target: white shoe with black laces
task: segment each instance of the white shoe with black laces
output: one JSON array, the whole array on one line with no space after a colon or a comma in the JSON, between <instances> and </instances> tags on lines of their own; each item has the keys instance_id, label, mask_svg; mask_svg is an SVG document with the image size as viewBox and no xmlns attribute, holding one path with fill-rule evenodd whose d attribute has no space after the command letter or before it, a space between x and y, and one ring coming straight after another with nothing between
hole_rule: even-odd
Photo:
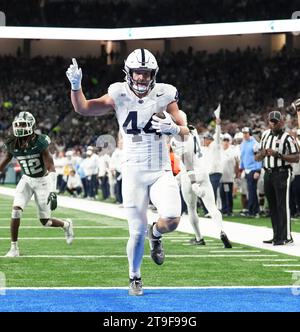
<instances>
[{"instance_id":1,"label":"white shoe with black laces","mask_svg":"<svg viewBox=\"0 0 300 332\"><path fill-rule=\"evenodd\" d=\"M129 289L128 294L132 296L139 296L143 295L142 281L141 278L140 278L134 277L136 278L130 279Z\"/></svg>"}]
</instances>

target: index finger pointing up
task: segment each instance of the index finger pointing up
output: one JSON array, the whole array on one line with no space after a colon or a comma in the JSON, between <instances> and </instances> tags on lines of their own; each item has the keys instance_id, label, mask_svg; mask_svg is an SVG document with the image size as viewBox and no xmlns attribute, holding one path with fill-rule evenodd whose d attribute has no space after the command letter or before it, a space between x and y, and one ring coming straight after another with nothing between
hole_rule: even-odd
<instances>
[{"instance_id":1,"label":"index finger pointing up","mask_svg":"<svg viewBox=\"0 0 300 332\"><path fill-rule=\"evenodd\" d=\"M77 58L72 58L72 62L74 66L78 67L78 65L76 59Z\"/></svg>"}]
</instances>

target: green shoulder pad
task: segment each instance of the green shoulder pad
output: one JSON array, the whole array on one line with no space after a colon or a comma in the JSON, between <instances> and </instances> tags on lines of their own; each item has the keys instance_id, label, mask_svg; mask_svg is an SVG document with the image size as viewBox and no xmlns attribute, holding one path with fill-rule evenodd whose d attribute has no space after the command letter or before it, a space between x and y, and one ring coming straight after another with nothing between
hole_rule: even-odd
<instances>
[{"instance_id":1,"label":"green shoulder pad","mask_svg":"<svg viewBox=\"0 0 300 332\"><path fill-rule=\"evenodd\" d=\"M50 145L51 141L49 137L49 136L42 134L43 135L38 135L38 137L36 142L37 148L38 146L38 151L41 152L45 150Z\"/></svg>"}]
</instances>

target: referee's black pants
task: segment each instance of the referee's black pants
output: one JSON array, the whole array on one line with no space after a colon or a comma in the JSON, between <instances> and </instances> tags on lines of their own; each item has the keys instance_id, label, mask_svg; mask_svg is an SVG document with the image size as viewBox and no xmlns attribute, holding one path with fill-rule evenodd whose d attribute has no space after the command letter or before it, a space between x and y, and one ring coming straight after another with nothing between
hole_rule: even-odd
<instances>
[{"instance_id":1,"label":"referee's black pants","mask_svg":"<svg viewBox=\"0 0 300 332\"><path fill-rule=\"evenodd\" d=\"M270 214L274 236L273 237L274 242L278 241L282 241L291 239L291 223L290 218L289 199L289 195L291 176L291 170L289 169L281 168L269 171L266 170L264 177L264 182L265 194L267 198L269 206Z\"/></svg>"}]
</instances>

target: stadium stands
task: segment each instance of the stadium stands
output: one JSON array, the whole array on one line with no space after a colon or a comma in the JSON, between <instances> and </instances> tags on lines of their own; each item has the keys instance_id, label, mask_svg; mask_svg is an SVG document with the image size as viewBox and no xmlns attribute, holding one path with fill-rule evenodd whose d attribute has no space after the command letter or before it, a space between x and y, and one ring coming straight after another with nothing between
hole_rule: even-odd
<instances>
[{"instance_id":1,"label":"stadium stands","mask_svg":"<svg viewBox=\"0 0 300 332\"><path fill-rule=\"evenodd\" d=\"M284 50L272 57L265 57L259 49L248 49L243 51L239 50L233 52L222 50L214 54L209 54L205 52L195 52L191 49L186 52L180 51L167 54L156 54L161 67L157 78L159 82L169 82L178 88L181 108L187 113L192 123L196 125L201 132L213 118L213 110L221 101L224 131L234 134L237 127L246 123L254 129L260 131L264 123L263 115L276 105L277 98L283 97L287 104L299 95L300 80L298 70L300 66L299 49L288 53ZM73 111L69 96L69 88L65 73L70 60L59 57L37 57L30 59L11 56L1 56L0 61L0 70L2 77L0 84L0 137L5 137L9 126L15 114L23 109L33 112L41 130L66 147L87 146L94 143L98 135L106 133L117 135L117 123L109 117L103 119L89 120L78 115ZM122 64L107 66L98 58L82 58L77 60L84 71L83 85L87 98L97 97L105 92L110 83L123 80Z\"/></svg>"},{"instance_id":2,"label":"stadium stands","mask_svg":"<svg viewBox=\"0 0 300 332\"><path fill-rule=\"evenodd\" d=\"M203 4L197 0L176 1L172 0L157 1L134 0L110 0L94 1L96 0L82 1L71 0L67 1L57 0L46 0L42 1L30 0L19 1L15 0L0 0L0 8L6 13L7 21L7 25L14 26L52 26L75 27L104 28L129 27L160 25L206 23L259 20L280 19L290 19L292 14L297 8L297 0L292 0L288 1L282 0L273 1L253 0L240 0L236 1L232 0L212 0Z\"/></svg>"}]
</instances>

